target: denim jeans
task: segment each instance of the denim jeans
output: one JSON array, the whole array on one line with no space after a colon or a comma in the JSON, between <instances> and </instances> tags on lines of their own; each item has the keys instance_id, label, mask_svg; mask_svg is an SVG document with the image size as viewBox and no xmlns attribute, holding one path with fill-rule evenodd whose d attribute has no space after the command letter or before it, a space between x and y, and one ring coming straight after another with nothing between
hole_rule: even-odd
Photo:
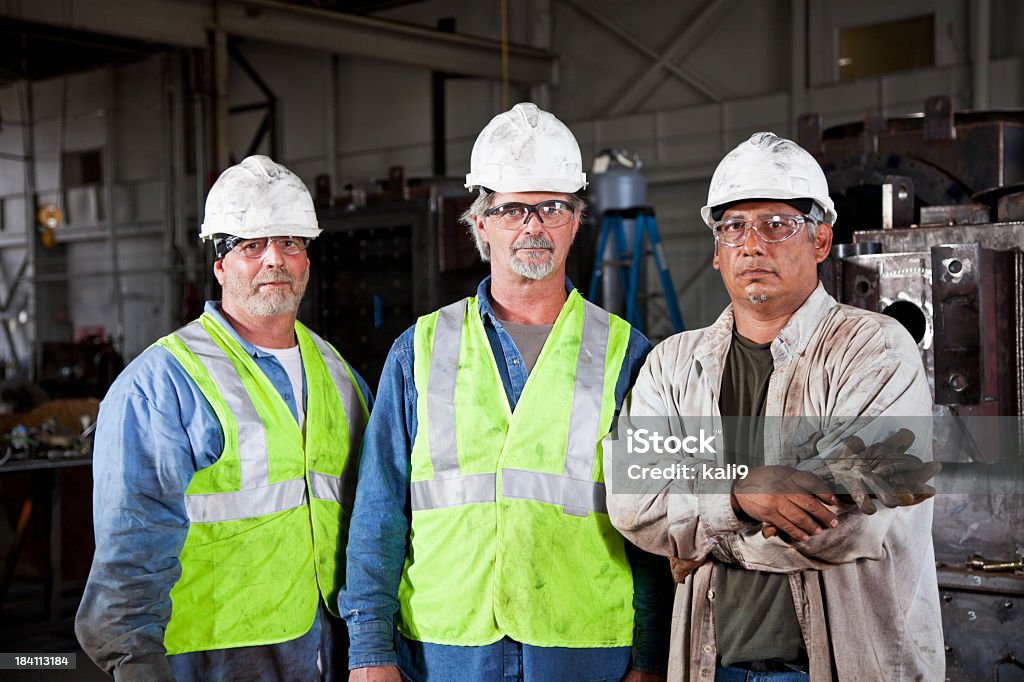
<instances>
[{"instance_id":1,"label":"denim jeans","mask_svg":"<svg viewBox=\"0 0 1024 682\"><path fill-rule=\"evenodd\" d=\"M559 647L541 647L522 644L507 638L486 646L451 646L418 642L398 637L397 647L398 661L403 677L414 682L618 682L627 671L630 657L630 647L576 649Z\"/></svg>"},{"instance_id":2,"label":"denim jeans","mask_svg":"<svg viewBox=\"0 0 1024 682\"><path fill-rule=\"evenodd\" d=\"M168 662L178 682L211 682L223 680L318 680L322 682L340 682L348 678L347 654L348 642L345 622L329 615L321 604L312 627L303 636L279 644L230 648L193 652L168 656Z\"/></svg>"},{"instance_id":3,"label":"denim jeans","mask_svg":"<svg viewBox=\"0 0 1024 682\"><path fill-rule=\"evenodd\" d=\"M807 673L794 671L786 672L755 672L736 667L717 665L716 669L715 682L809 682L810 678Z\"/></svg>"}]
</instances>

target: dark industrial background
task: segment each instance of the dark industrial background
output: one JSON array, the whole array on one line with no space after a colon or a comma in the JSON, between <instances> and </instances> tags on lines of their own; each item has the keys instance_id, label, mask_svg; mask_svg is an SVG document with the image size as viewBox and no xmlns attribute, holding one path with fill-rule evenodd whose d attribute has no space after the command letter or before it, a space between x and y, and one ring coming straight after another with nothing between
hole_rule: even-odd
<instances>
[{"instance_id":1,"label":"dark industrial background","mask_svg":"<svg viewBox=\"0 0 1024 682\"><path fill-rule=\"evenodd\" d=\"M91 428L100 398L121 369L152 342L197 315L216 291L211 250L197 241L204 196L219 172L250 153L266 153L301 175L315 198L323 235L311 246L312 276L299 318L329 339L374 386L390 343L419 315L472 292L486 270L458 218L471 200L462 182L475 134L494 115L520 100L533 100L565 121L578 137L591 178L589 216L571 255L570 276L587 293L595 266L603 271L598 298L620 313L632 298L641 325L654 341L675 332L674 299L688 328L709 324L728 301L711 261L712 240L698 213L716 162L753 131L768 130L796 139L820 160L837 206L836 248L820 272L824 284L840 301L889 314L902 322L919 343L941 420L935 452L945 465L937 481L934 529L950 680L1024 680L1024 428L1024 110L1024 4L1011 0L682 0L678 2L593 0L306 0L37 0L0 3L0 551L0 651L79 652L76 671L25 675L21 679L103 679L74 643L71 622L91 558ZM610 253L596 254L603 219L620 214L630 235L638 207L651 207L671 281L661 279L652 259L638 269L640 286L624 293Z\"/></svg>"}]
</instances>

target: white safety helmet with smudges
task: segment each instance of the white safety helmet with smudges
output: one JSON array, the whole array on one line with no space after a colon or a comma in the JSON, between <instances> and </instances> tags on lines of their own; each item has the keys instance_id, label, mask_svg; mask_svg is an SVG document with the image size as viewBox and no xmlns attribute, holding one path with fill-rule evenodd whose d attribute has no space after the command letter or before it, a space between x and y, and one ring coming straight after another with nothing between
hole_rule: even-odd
<instances>
[{"instance_id":1,"label":"white safety helmet with smudges","mask_svg":"<svg viewBox=\"0 0 1024 682\"><path fill-rule=\"evenodd\" d=\"M572 194L587 186L579 145L569 128L553 115L528 102L517 104L510 110L494 117L483 129L475 141L471 155L470 171L466 177L466 188L484 188L498 192L523 192L540 191Z\"/></svg>"},{"instance_id":2,"label":"white safety helmet with smudges","mask_svg":"<svg viewBox=\"0 0 1024 682\"><path fill-rule=\"evenodd\" d=\"M310 193L299 177L267 156L254 155L227 169L220 175L208 194L200 236L204 240L212 239L216 235L231 235L247 239L278 236L292 236L313 239L321 233Z\"/></svg>"},{"instance_id":3,"label":"white safety helmet with smudges","mask_svg":"<svg viewBox=\"0 0 1024 682\"><path fill-rule=\"evenodd\" d=\"M716 219L713 214L726 205L746 200L811 200L820 207L826 223L834 224L837 218L834 204L829 195L825 174L813 156L794 142L777 136L769 131L754 134L724 157L712 176L707 203L701 210L701 216L708 226L714 226Z\"/></svg>"}]
</instances>

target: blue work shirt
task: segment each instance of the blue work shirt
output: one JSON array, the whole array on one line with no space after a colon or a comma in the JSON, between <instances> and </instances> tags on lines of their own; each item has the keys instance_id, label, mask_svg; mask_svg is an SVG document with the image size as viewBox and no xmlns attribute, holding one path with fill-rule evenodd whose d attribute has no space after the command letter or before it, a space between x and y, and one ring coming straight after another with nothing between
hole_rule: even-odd
<instances>
[{"instance_id":1,"label":"blue work shirt","mask_svg":"<svg viewBox=\"0 0 1024 682\"><path fill-rule=\"evenodd\" d=\"M189 528L184 495L195 473L217 462L224 447L224 433L212 408L190 376L165 347L153 345L128 365L110 388L100 407L93 456L94 497L93 508L96 551L76 622L76 634L86 653L103 669L121 679L170 679L171 670L178 679L243 679L248 669L258 676L280 674L284 677L318 679L317 659L321 644L320 617L303 637L275 645L165 656L164 632L171 615L170 591L182 574L179 559ZM207 302L205 309L251 355L298 420L296 397L286 371L277 358L241 338L220 314L217 302ZM373 398L367 384L353 371L359 389L370 407Z\"/></svg>"},{"instance_id":2,"label":"blue work shirt","mask_svg":"<svg viewBox=\"0 0 1024 682\"><path fill-rule=\"evenodd\" d=\"M398 589L406 557L410 522L410 455L417 430L417 392L414 380L414 326L397 338L386 360L378 390L377 401L365 432L360 458L359 477L347 551L347 584L339 596L339 609L349 628L349 668L398 664L394 618L399 608ZM664 673L667 663L673 585L666 560L643 552L626 542L634 579L635 653L632 667L642 671ZM514 409L529 377L523 358L489 304L489 276L477 287L477 303L510 406ZM501 658L508 652L508 639L486 647L456 646L397 640L403 651L415 649L412 655L401 659L442 660L452 670L470 671L474 677L491 668L501 669ZM652 347L648 340L633 328L614 393L617 411ZM608 655L610 667L614 660L628 661L629 647L585 649L591 658ZM543 658L565 648L519 646L524 658ZM493 666L481 656L491 657L498 662ZM574 286L566 279L567 292ZM521 648L530 648L528 657Z\"/></svg>"}]
</instances>

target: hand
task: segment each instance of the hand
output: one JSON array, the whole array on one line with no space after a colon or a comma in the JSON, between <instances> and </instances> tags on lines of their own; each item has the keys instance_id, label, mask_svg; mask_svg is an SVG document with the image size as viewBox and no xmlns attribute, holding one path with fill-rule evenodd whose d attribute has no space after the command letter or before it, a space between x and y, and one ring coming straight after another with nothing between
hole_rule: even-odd
<instances>
[{"instance_id":1,"label":"hand","mask_svg":"<svg viewBox=\"0 0 1024 682\"><path fill-rule=\"evenodd\" d=\"M349 678L349 682L402 682L401 674L396 666L371 666L351 670Z\"/></svg>"},{"instance_id":2,"label":"hand","mask_svg":"<svg viewBox=\"0 0 1024 682\"><path fill-rule=\"evenodd\" d=\"M837 504L838 500L823 480L811 473L784 466L767 466L752 470L745 478L736 480L733 486L732 496L733 508L737 513L742 512L752 519L773 525L796 541L805 541L825 528L838 526L838 519L824 504Z\"/></svg>"},{"instance_id":3,"label":"hand","mask_svg":"<svg viewBox=\"0 0 1024 682\"><path fill-rule=\"evenodd\" d=\"M675 582L679 583L683 583L686 577L692 573L704 563L700 562L673 557L669 557L671 573Z\"/></svg>"},{"instance_id":4,"label":"hand","mask_svg":"<svg viewBox=\"0 0 1024 682\"><path fill-rule=\"evenodd\" d=\"M665 682L667 678L665 675L635 670L631 669L626 673L621 682Z\"/></svg>"}]
</instances>

